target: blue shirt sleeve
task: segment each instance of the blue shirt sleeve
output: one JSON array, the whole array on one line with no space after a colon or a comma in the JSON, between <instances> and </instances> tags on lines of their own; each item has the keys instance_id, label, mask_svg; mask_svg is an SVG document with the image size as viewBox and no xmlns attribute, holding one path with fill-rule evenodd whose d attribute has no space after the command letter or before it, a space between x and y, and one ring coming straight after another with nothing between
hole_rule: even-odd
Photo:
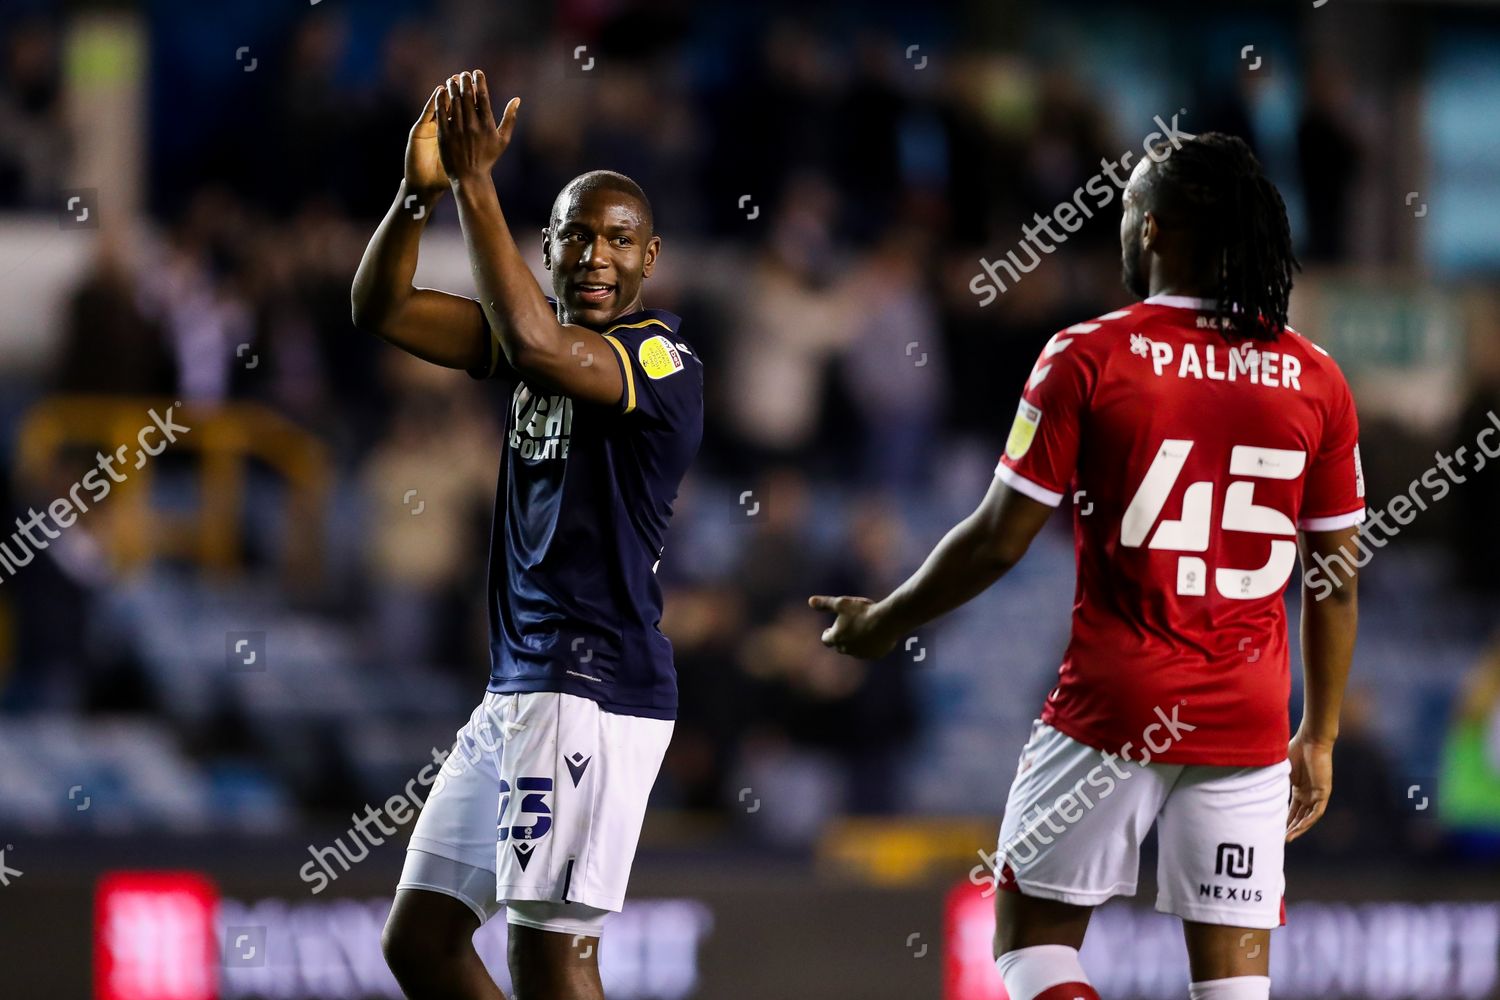
<instances>
[{"instance_id":1,"label":"blue shirt sleeve","mask_svg":"<svg viewBox=\"0 0 1500 1000\"><path fill-rule=\"evenodd\" d=\"M651 320L638 325L616 327L602 334L610 345L621 370L623 387L618 409L622 415L639 414L638 418L663 426L679 426L702 419L702 364L688 345L680 341L675 331L661 321Z\"/></svg>"}]
</instances>

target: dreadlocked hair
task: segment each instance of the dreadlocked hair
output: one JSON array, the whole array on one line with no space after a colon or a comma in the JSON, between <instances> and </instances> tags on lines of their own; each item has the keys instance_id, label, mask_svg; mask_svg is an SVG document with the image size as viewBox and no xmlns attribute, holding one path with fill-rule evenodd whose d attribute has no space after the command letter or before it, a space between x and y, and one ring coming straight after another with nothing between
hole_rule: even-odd
<instances>
[{"instance_id":1,"label":"dreadlocked hair","mask_svg":"<svg viewBox=\"0 0 1500 1000\"><path fill-rule=\"evenodd\" d=\"M1268 341L1276 339L1286 327L1293 271L1301 268L1294 255L1284 201L1243 139L1222 133L1208 132L1165 149L1166 157L1152 165L1152 209L1188 227L1197 241L1197 252L1208 260L1218 260L1216 321L1219 332Z\"/></svg>"}]
</instances>

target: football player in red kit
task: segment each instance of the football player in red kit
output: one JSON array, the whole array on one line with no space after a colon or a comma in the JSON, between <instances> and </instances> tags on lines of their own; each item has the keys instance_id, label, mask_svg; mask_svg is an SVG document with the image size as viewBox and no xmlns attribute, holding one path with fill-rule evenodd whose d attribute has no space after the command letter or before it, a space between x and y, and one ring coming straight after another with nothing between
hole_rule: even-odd
<instances>
[{"instance_id":1,"label":"football player in red kit","mask_svg":"<svg viewBox=\"0 0 1500 1000\"><path fill-rule=\"evenodd\" d=\"M1294 259L1283 201L1243 141L1207 132L1141 162L1124 191L1121 239L1125 285L1143 301L1062 330L1049 341L1030 376L992 486L978 509L949 533L915 574L885 599L813 597L812 606L838 615L823 642L852 656L881 656L910 631L978 595L1017 562L1054 508L1082 491L1088 503L1074 506L1077 586L1069 644L1053 689L1021 757L999 836L996 963L1013 1000L1097 1000L1077 957L1094 906L1135 890L1141 841L1156 823L1160 840L1157 908L1184 920L1194 1000L1267 1000L1270 930L1282 922L1283 846L1319 820L1332 787L1331 756L1356 631L1355 571L1346 557L1365 509L1354 404L1344 377L1327 353L1285 325ZM1290 735L1288 640L1283 598L1301 547L1305 562L1320 554L1338 573L1331 585L1303 586L1302 647L1306 676L1301 726Z\"/></svg>"}]
</instances>

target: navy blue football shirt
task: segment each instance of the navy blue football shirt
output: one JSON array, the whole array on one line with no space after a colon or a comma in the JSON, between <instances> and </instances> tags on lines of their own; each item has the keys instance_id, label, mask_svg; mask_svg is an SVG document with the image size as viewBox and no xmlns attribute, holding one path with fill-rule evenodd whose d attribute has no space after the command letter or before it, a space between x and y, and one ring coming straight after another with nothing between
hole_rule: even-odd
<instances>
[{"instance_id":1,"label":"navy blue football shirt","mask_svg":"<svg viewBox=\"0 0 1500 1000\"><path fill-rule=\"evenodd\" d=\"M492 531L489 574L490 692L562 692L593 699L610 712L665 719L677 716L677 684L670 642L659 629L663 597L655 574L680 483L701 442L703 417L702 365L679 334L680 318L664 310L645 310L621 317L602 333L610 348L608 357L582 357L580 364L616 364L622 372L623 396L614 407L585 403L516 381L507 417ZM493 342L490 366L475 376L514 378Z\"/></svg>"}]
</instances>

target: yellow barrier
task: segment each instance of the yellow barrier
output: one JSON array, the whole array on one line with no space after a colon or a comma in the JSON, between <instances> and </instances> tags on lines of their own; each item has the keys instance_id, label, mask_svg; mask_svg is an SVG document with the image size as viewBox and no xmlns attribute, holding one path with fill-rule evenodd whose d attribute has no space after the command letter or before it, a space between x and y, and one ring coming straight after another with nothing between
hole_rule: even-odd
<instances>
[{"instance_id":1,"label":"yellow barrier","mask_svg":"<svg viewBox=\"0 0 1500 1000\"><path fill-rule=\"evenodd\" d=\"M980 818L853 818L844 818L832 823L822 836L817 849L818 862L826 870L884 886L920 884L935 877L948 878L984 863L979 851L993 852L997 843L998 819Z\"/></svg>"},{"instance_id":2,"label":"yellow barrier","mask_svg":"<svg viewBox=\"0 0 1500 1000\"><path fill-rule=\"evenodd\" d=\"M121 466L125 480L112 483L108 496L98 501L110 514L93 522L117 568L126 569L160 556L189 559L211 574L230 575L242 569L241 517L245 504L247 462L260 461L286 480L288 491L282 566L289 587L301 590L316 583L321 575L322 527L329 487L330 458L326 446L315 436L269 408L256 403L236 402L217 406L177 405L170 399L150 397L58 396L45 399L28 410L18 431L16 476L28 495L55 491L65 469L58 463L76 448L111 454L125 444L134 456L142 429L152 426L151 410L165 416L170 407L174 423L190 428L162 453L199 455L198 507L186 515L152 509L150 485L154 458Z\"/></svg>"}]
</instances>

